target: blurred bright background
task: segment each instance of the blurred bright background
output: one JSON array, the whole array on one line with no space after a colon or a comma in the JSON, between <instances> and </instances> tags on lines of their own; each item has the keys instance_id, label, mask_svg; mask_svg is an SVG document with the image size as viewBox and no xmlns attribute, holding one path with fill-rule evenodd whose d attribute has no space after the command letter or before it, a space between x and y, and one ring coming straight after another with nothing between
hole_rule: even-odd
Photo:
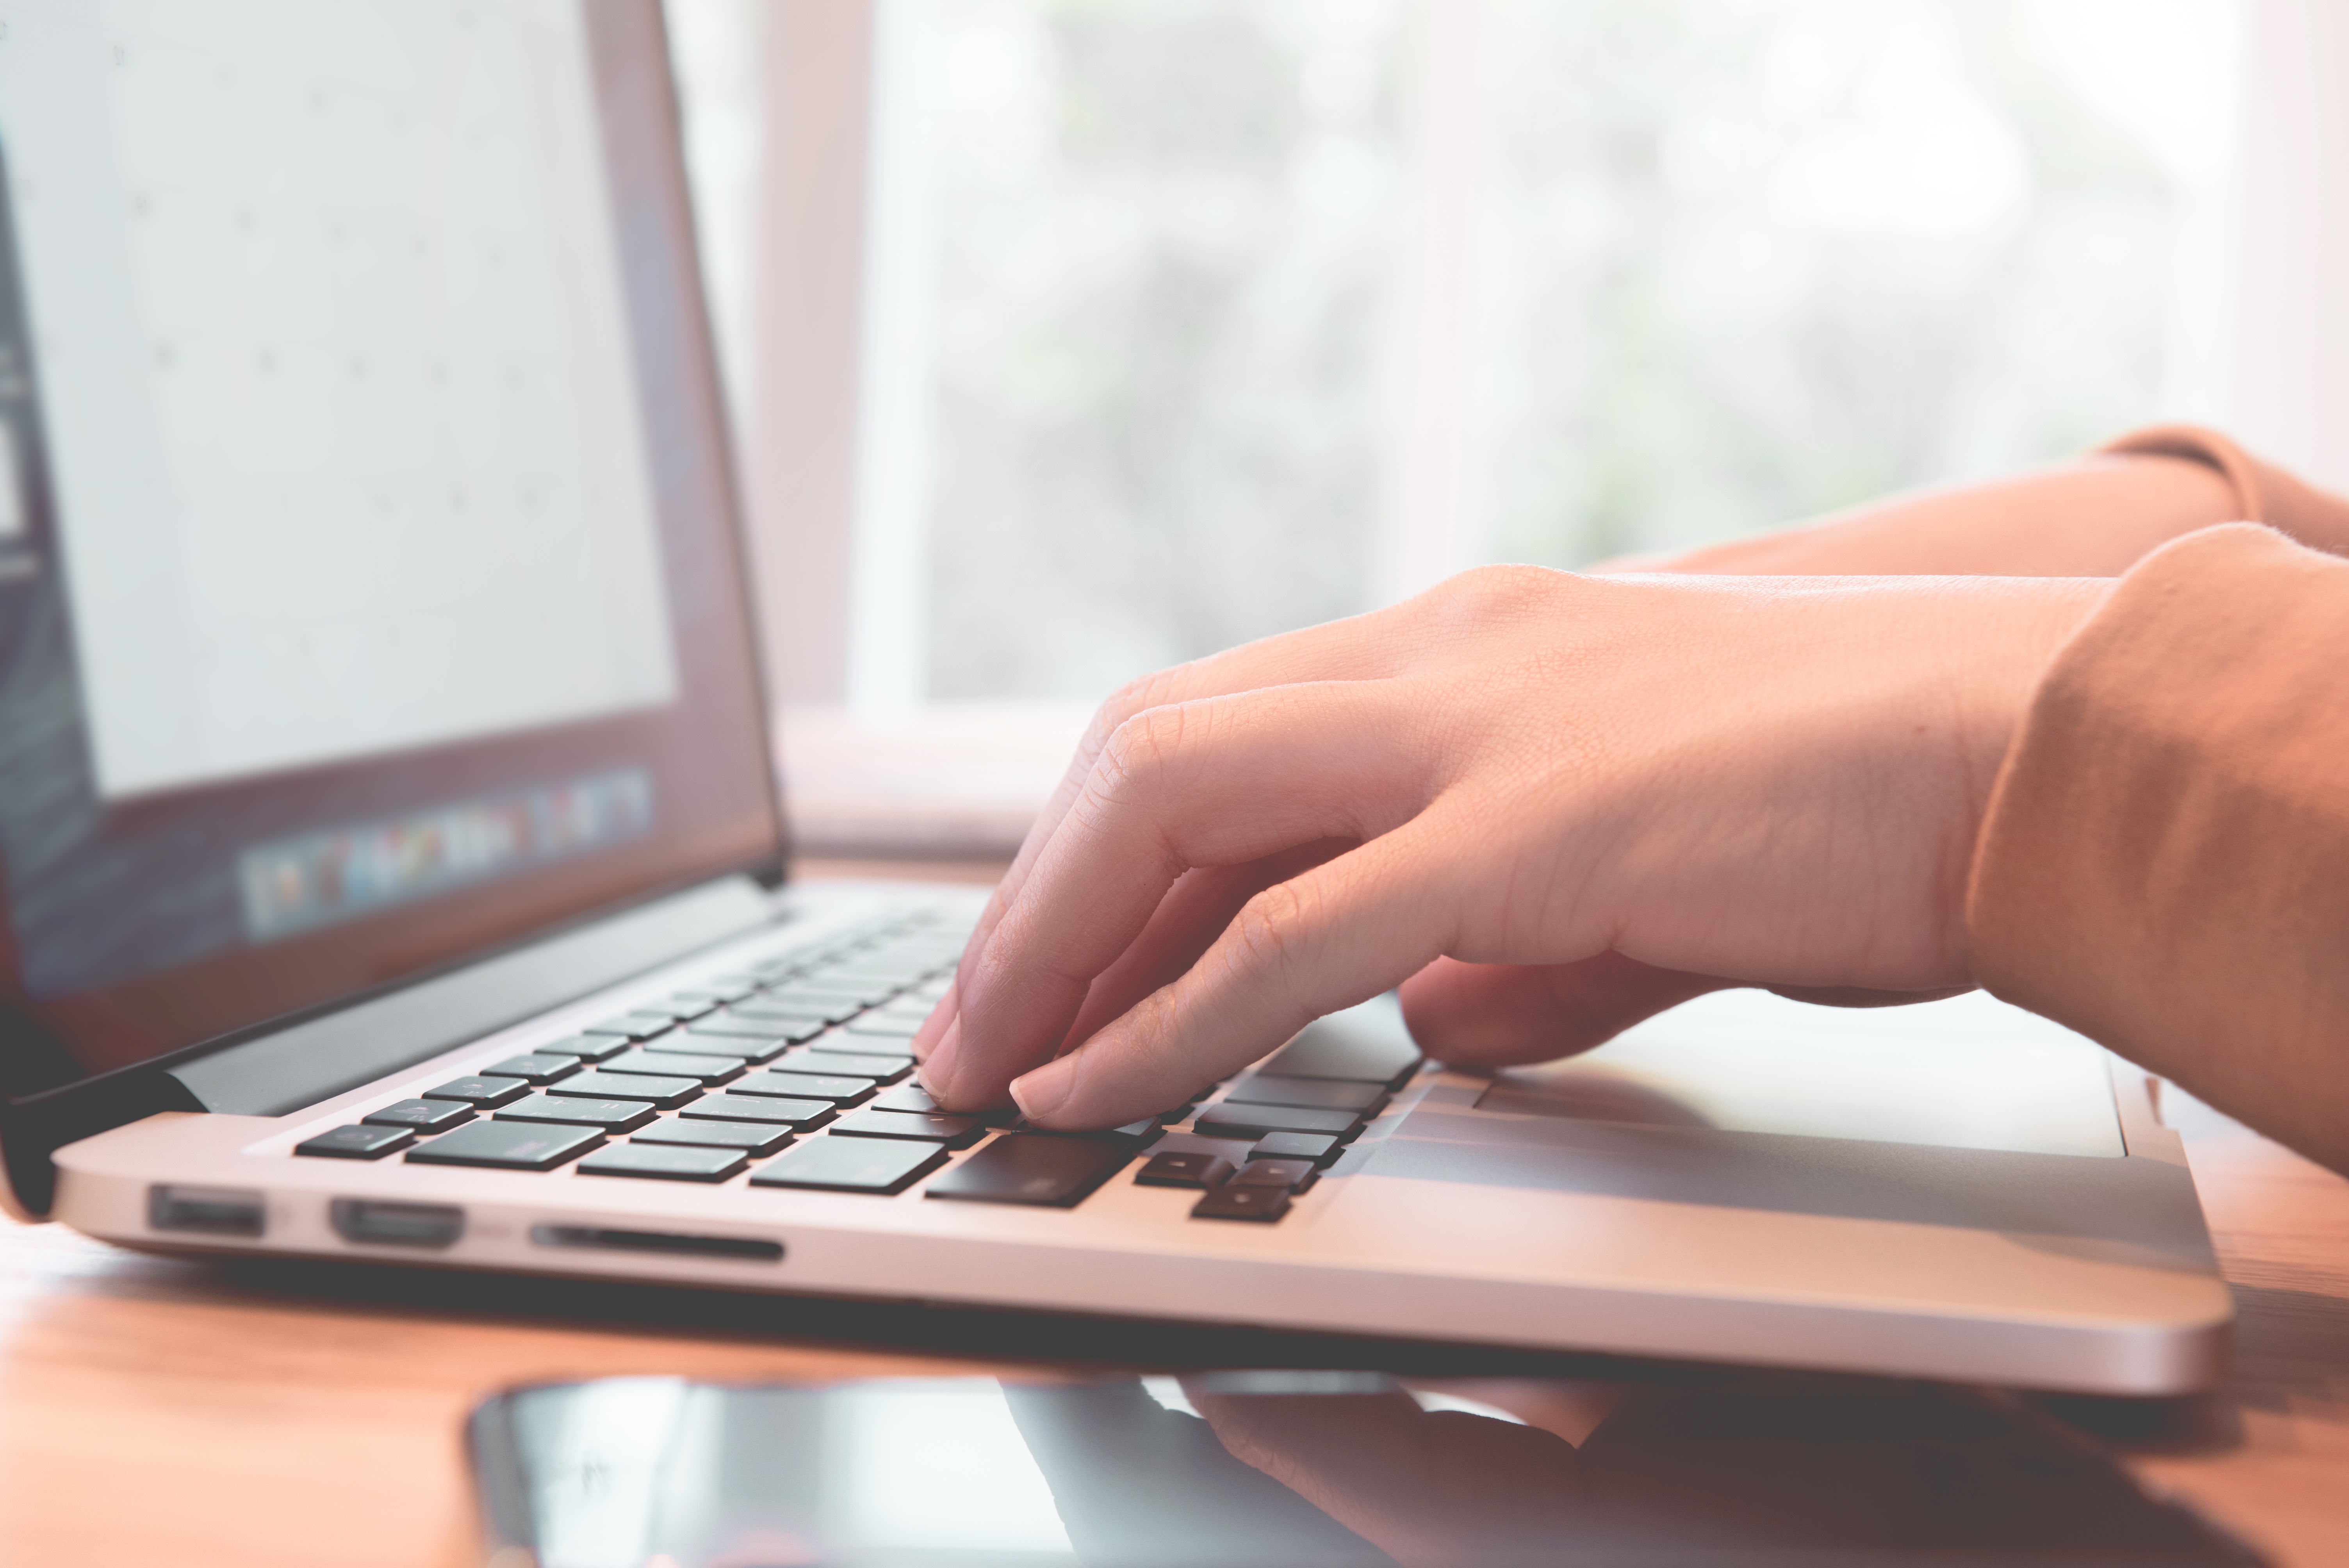
<instances>
[{"instance_id":1,"label":"blurred bright background","mask_svg":"<svg viewBox=\"0 0 2349 1568\"><path fill-rule=\"evenodd\" d=\"M1747 534L1907 487L2047 462L2156 418L2243 422L2246 105L2280 68L2246 0L670 0L711 294L741 438L785 757L803 843L833 851L988 853L1014 842L1092 706L1130 676L1239 642L1373 608L1483 561L1578 565Z\"/></svg>"}]
</instances>

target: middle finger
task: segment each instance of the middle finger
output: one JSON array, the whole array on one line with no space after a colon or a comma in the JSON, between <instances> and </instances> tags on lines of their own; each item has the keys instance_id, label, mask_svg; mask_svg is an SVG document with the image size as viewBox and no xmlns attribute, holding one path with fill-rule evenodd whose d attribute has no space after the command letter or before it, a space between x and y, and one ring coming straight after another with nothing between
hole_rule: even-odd
<instances>
[{"instance_id":1,"label":"middle finger","mask_svg":"<svg viewBox=\"0 0 2349 1568\"><path fill-rule=\"evenodd\" d=\"M1039 851L1026 882L1005 899L1000 916L975 957L967 957L957 982L958 1016L923 1067L929 1090L946 1104L986 1104L1021 1071L1050 1057L1065 1039L1092 984L1135 944L1178 877L1194 867L1249 863L1321 839L1369 840L1407 820L1426 804L1428 784L1420 738L1428 721L1394 683L1361 682L1287 686L1154 709L1121 726L1068 812Z\"/></svg>"}]
</instances>

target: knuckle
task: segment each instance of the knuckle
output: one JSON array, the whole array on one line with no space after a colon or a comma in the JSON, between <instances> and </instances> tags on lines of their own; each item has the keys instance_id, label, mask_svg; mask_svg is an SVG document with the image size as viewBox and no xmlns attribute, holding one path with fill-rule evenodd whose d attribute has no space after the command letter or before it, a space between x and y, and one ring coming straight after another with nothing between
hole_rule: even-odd
<instances>
[{"instance_id":1,"label":"knuckle","mask_svg":"<svg viewBox=\"0 0 2349 1568\"><path fill-rule=\"evenodd\" d=\"M1250 898L1230 925L1236 959L1241 968L1258 975L1284 971L1299 958L1306 944L1309 917L1308 901L1293 882L1282 882Z\"/></svg>"},{"instance_id":2,"label":"knuckle","mask_svg":"<svg viewBox=\"0 0 2349 1568\"><path fill-rule=\"evenodd\" d=\"M1544 608L1554 602L1562 586L1572 582L1570 575L1545 567L1510 564L1484 566L1460 573L1444 584L1457 609L1486 617L1512 617Z\"/></svg>"},{"instance_id":3,"label":"knuckle","mask_svg":"<svg viewBox=\"0 0 2349 1568\"><path fill-rule=\"evenodd\" d=\"M1518 565L1495 565L1471 569L1444 581L1426 595L1427 609L1434 621L1444 629L1473 632L1516 623L1530 617L1554 614L1559 598L1577 581L1571 574L1543 567Z\"/></svg>"},{"instance_id":4,"label":"knuckle","mask_svg":"<svg viewBox=\"0 0 2349 1568\"><path fill-rule=\"evenodd\" d=\"M1130 681L1117 690L1096 709L1088 728L1082 749L1097 757L1105 749L1119 728L1134 716L1153 706L1147 695L1156 676L1144 676Z\"/></svg>"},{"instance_id":5,"label":"knuckle","mask_svg":"<svg viewBox=\"0 0 2349 1568\"><path fill-rule=\"evenodd\" d=\"M1071 808L1070 820L1102 839L1133 848L1151 841L1171 868L1182 865L1184 793L1179 772L1189 721L1181 706L1151 708L1121 723L1098 750L1081 791Z\"/></svg>"},{"instance_id":6,"label":"knuckle","mask_svg":"<svg viewBox=\"0 0 2349 1568\"><path fill-rule=\"evenodd\" d=\"M1167 704L1177 679L1187 666L1176 666L1132 678L1114 692L1096 712L1092 728L1103 742L1125 724L1150 710Z\"/></svg>"},{"instance_id":7,"label":"knuckle","mask_svg":"<svg viewBox=\"0 0 2349 1568\"><path fill-rule=\"evenodd\" d=\"M1165 779L1183 743L1184 717L1182 708L1153 708L1120 723L1105 743L1095 766L1100 792L1112 799L1128 800L1143 794Z\"/></svg>"}]
</instances>

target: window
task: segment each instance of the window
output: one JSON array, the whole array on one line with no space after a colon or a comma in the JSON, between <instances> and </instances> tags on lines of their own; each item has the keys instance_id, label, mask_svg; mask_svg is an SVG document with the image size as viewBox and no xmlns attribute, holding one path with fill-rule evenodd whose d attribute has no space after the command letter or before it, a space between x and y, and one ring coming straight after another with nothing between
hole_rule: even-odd
<instances>
[{"instance_id":1,"label":"window","mask_svg":"<svg viewBox=\"0 0 2349 1568\"><path fill-rule=\"evenodd\" d=\"M765 574L801 597L777 647L788 696L828 709L805 733L844 758L878 722L991 732L988 713L1065 747L1084 710L1129 676L1230 644L1376 606L1484 560L1578 565L1752 532L1908 486L2046 461L2150 418L2221 417L2228 398L2240 5L2215 0L877 0L866 5L674 0L720 318L731 337L753 472L802 432L758 411L817 356L774 362L792 312L843 313L810 284L810 245L854 252L857 312L832 492L800 470L757 486L766 531L803 531ZM806 166L831 160L862 180L853 221L812 222ZM849 67L865 89L820 127L811 106ZM806 532L849 537L828 556Z\"/></svg>"}]
</instances>

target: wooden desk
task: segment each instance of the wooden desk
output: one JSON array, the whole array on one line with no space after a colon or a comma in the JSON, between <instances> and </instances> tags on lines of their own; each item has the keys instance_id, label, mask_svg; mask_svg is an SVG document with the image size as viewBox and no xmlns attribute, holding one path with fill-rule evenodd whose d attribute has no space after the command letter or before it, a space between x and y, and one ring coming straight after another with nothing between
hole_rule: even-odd
<instances>
[{"instance_id":1,"label":"wooden desk","mask_svg":"<svg viewBox=\"0 0 2349 1568\"><path fill-rule=\"evenodd\" d=\"M1294 1363L1361 1350L1209 1331L1160 1334L1113 1326L1038 1326L1017 1315L805 1302L320 1264L212 1265L129 1253L59 1229L0 1224L0 1563L315 1568L326 1563L399 1567L463 1562L471 1503L458 1443L464 1413L484 1395L512 1383L630 1373L810 1380L897 1374L993 1373L1057 1365ZM2349 1563L2349 1183L2187 1102L2175 1108L2241 1309L2234 1378L2214 1398L2180 1406L2073 1409L2129 1455L2127 1461L2294 1568ZM1497 1372L1493 1357L1393 1349L1374 1358L1425 1371Z\"/></svg>"}]
</instances>

